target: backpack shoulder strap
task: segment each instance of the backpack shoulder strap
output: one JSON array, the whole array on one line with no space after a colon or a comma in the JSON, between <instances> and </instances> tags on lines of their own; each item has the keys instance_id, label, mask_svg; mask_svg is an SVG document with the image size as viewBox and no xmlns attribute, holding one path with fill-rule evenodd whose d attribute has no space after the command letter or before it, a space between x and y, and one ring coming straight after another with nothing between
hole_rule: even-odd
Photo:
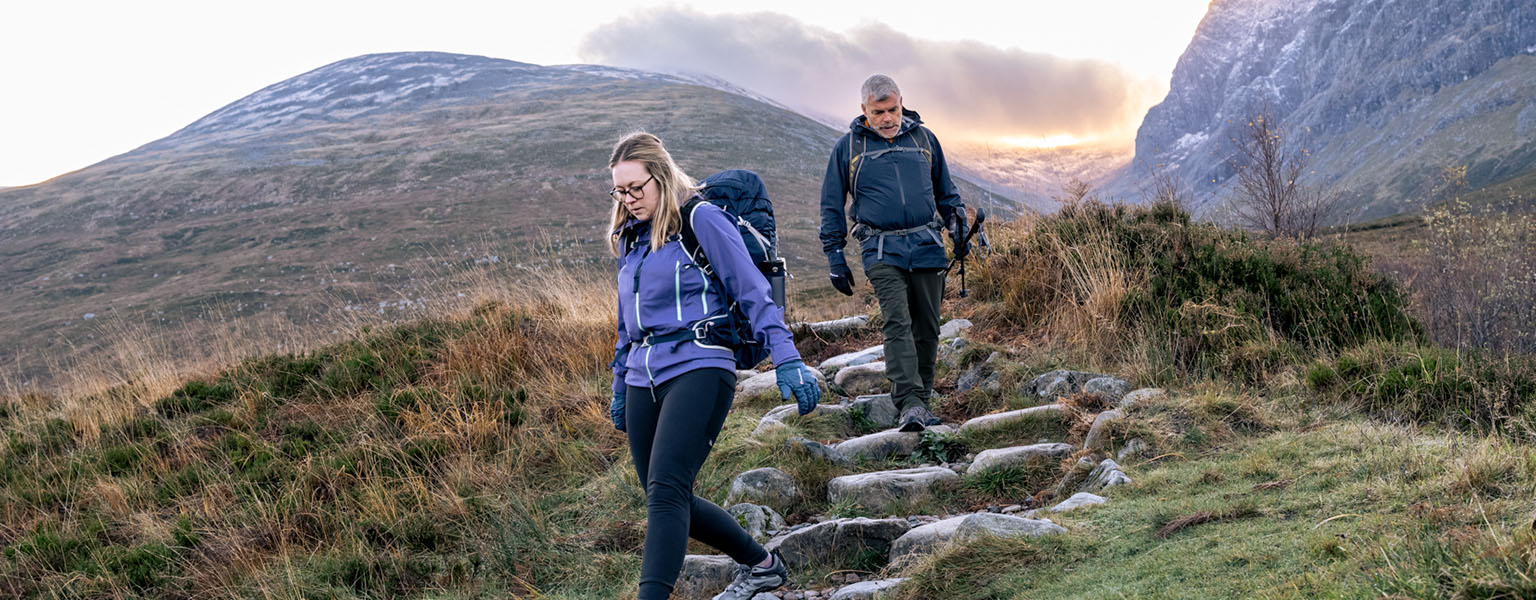
<instances>
[{"instance_id":1,"label":"backpack shoulder strap","mask_svg":"<svg viewBox=\"0 0 1536 600\"><path fill-rule=\"evenodd\" d=\"M684 251L697 266L708 276L713 277L714 273L707 256L701 249L693 225L693 219L697 209L708 202L699 196L695 195L680 208L681 224L680 236Z\"/></svg>"},{"instance_id":2,"label":"backpack shoulder strap","mask_svg":"<svg viewBox=\"0 0 1536 600\"><path fill-rule=\"evenodd\" d=\"M930 131L925 127L919 125L914 128L914 137L919 149L921 149L925 160L931 169L933 163L932 140Z\"/></svg>"}]
</instances>

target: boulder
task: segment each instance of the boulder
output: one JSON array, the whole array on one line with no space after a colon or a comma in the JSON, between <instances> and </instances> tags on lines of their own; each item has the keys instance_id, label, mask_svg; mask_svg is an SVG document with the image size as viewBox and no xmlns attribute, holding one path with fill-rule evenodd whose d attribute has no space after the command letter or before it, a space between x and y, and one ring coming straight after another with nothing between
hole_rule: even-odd
<instances>
[{"instance_id":1,"label":"boulder","mask_svg":"<svg viewBox=\"0 0 1536 600\"><path fill-rule=\"evenodd\" d=\"M1095 492L1110 487L1132 483L1131 479L1122 471L1117 463L1111 459L1105 459L1089 473L1085 481L1079 486L1078 491Z\"/></svg>"},{"instance_id":2,"label":"boulder","mask_svg":"<svg viewBox=\"0 0 1536 600\"><path fill-rule=\"evenodd\" d=\"M977 432L1001 428L1008 425L1035 419L1048 419L1058 422L1064 422L1067 417L1067 412L1064 406L1053 403L1000 413L985 415L971 419L961 425L961 430L968 432Z\"/></svg>"},{"instance_id":3,"label":"boulder","mask_svg":"<svg viewBox=\"0 0 1536 600\"><path fill-rule=\"evenodd\" d=\"M745 370L739 369L736 371L737 377L737 382L738 384L743 381L752 377L759 375L760 373L754 370Z\"/></svg>"},{"instance_id":4,"label":"boulder","mask_svg":"<svg viewBox=\"0 0 1536 600\"><path fill-rule=\"evenodd\" d=\"M674 586L672 597L682 599L709 599L729 585L736 575L737 563L727 555L686 555L682 567Z\"/></svg>"},{"instance_id":5,"label":"boulder","mask_svg":"<svg viewBox=\"0 0 1536 600\"><path fill-rule=\"evenodd\" d=\"M943 544L953 541L961 541L985 534L1007 537L1035 537L1065 533L1066 529L1047 520L1032 519L1010 515L984 512L954 517L912 529L892 543L890 551L890 564L899 568L918 556L933 551Z\"/></svg>"},{"instance_id":6,"label":"boulder","mask_svg":"<svg viewBox=\"0 0 1536 600\"><path fill-rule=\"evenodd\" d=\"M912 529L907 520L894 518L884 519L853 518L829 520L783 534L769 541L765 546L769 551L778 550L791 571L811 565L819 569L826 568L853 567L860 554L870 550L886 556L893 541Z\"/></svg>"},{"instance_id":7,"label":"boulder","mask_svg":"<svg viewBox=\"0 0 1536 600\"><path fill-rule=\"evenodd\" d=\"M770 506L778 510L785 510L794 501L799 493L794 479L786 473L776 468L767 467L751 470L741 474L732 481L727 498L727 506L743 502Z\"/></svg>"},{"instance_id":8,"label":"boulder","mask_svg":"<svg viewBox=\"0 0 1536 600\"><path fill-rule=\"evenodd\" d=\"M1110 440L1110 425L1124 417L1120 410L1108 410L1097 414L1084 440L1083 447L1090 450L1102 450L1106 449Z\"/></svg>"},{"instance_id":9,"label":"boulder","mask_svg":"<svg viewBox=\"0 0 1536 600\"><path fill-rule=\"evenodd\" d=\"M1165 395L1165 391L1159 388L1143 388L1130 392L1120 399L1117 408L1121 410L1126 410L1135 406L1162 399Z\"/></svg>"},{"instance_id":10,"label":"boulder","mask_svg":"<svg viewBox=\"0 0 1536 600\"><path fill-rule=\"evenodd\" d=\"M779 531L787 529L787 524L780 514L770 507L748 503L734 504L727 510L748 533L756 540L761 543L766 542Z\"/></svg>"},{"instance_id":11,"label":"boulder","mask_svg":"<svg viewBox=\"0 0 1536 600\"><path fill-rule=\"evenodd\" d=\"M855 460L862 458L873 460L879 460L894 456L910 456L917 448L921 440L921 432L904 432L894 429L879 432L847 440L836 445L832 448L843 457Z\"/></svg>"},{"instance_id":12,"label":"boulder","mask_svg":"<svg viewBox=\"0 0 1536 600\"><path fill-rule=\"evenodd\" d=\"M964 330L972 327L972 323L968 320L964 319L953 319L941 325L939 336L940 341L961 337Z\"/></svg>"},{"instance_id":13,"label":"boulder","mask_svg":"<svg viewBox=\"0 0 1536 600\"><path fill-rule=\"evenodd\" d=\"M837 369L865 364L883 359L885 351L884 344L853 352L837 355L822 362L818 367L824 372Z\"/></svg>"},{"instance_id":14,"label":"boulder","mask_svg":"<svg viewBox=\"0 0 1536 600\"><path fill-rule=\"evenodd\" d=\"M1073 453L1077 449L1070 444L1060 443L1045 443L1023 446L986 450L978 453L968 469L968 474L974 475L991 469L1020 466L1025 467L1052 464Z\"/></svg>"},{"instance_id":15,"label":"boulder","mask_svg":"<svg viewBox=\"0 0 1536 600\"><path fill-rule=\"evenodd\" d=\"M1130 384L1124 380L1116 377L1105 376L1092 379L1083 384L1083 393L1095 394L1102 398L1111 405L1118 403L1130 390Z\"/></svg>"},{"instance_id":16,"label":"boulder","mask_svg":"<svg viewBox=\"0 0 1536 600\"><path fill-rule=\"evenodd\" d=\"M889 393L889 381L886 377L884 361L879 361L843 368L836 373L834 381L848 396L858 396L883 393Z\"/></svg>"},{"instance_id":17,"label":"boulder","mask_svg":"<svg viewBox=\"0 0 1536 600\"><path fill-rule=\"evenodd\" d=\"M829 498L832 503L849 502L877 512L898 505L909 505L932 497L937 486L959 484L960 476L950 469L938 467L920 467L915 468L850 475L834 478L827 483Z\"/></svg>"},{"instance_id":18,"label":"boulder","mask_svg":"<svg viewBox=\"0 0 1536 600\"><path fill-rule=\"evenodd\" d=\"M831 595L830 600L879 600L889 596L894 589L907 579L904 578L859 582L843 587Z\"/></svg>"}]
</instances>

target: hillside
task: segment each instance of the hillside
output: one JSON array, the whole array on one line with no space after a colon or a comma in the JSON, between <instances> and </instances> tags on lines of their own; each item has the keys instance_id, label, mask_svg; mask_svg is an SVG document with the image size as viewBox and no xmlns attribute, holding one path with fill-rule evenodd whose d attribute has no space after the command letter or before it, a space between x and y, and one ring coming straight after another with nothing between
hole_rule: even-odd
<instances>
[{"instance_id":1,"label":"hillside","mask_svg":"<svg viewBox=\"0 0 1536 600\"><path fill-rule=\"evenodd\" d=\"M784 250L793 272L814 273L825 267L815 237L820 181L836 132L809 119L747 96L702 85L693 79L588 65L546 67L483 57L434 53L397 53L350 58L266 87L142 148L41 184L0 191L0 303L0 372L24 383L105 345L109 319L123 328L214 329L259 316L262 329L327 327L365 313L382 319L409 315L465 286L456 276L464 268L494 263L501 278L553 264L607 266L602 242L608 209L606 161L614 139L639 127L661 135L688 171L699 177L724 168L749 167L763 174L776 204ZM989 197L965 181L961 193L973 198Z\"/></svg>"},{"instance_id":2,"label":"hillside","mask_svg":"<svg viewBox=\"0 0 1536 600\"><path fill-rule=\"evenodd\" d=\"M1197 206L1203 213L1226 199L1237 131L1267 106L1297 145L1311 152L1311 181L1331 187L1349 199L1355 219L1371 219L1416 209L1424 204L1441 165L1470 164L1469 183L1477 189L1536 168L1536 102L1536 55L1536 6L1516 0L1294 2L1270 0L1230 0L1214 2L1174 71L1168 97L1149 111L1136 135L1137 165L1170 165L1197 196Z\"/></svg>"},{"instance_id":3,"label":"hillside","mask_svg":"<svg viewBox=\"0 0 1536 600\"><path fill-rule=\"evenodd\" d=\"M949 301L936 409L951 429L923 435L892 432L879 396L882 362L868 362L878 328L797 328L798 346L831 381L823 405L804 419L785 413L775 392L745 378L719 440L699 476L696 492L762 518L761 533L794 567L785 599L1211 598L1522 598L1536 594L1531 499L1536 487L1536 359L1450 351L1424 341L1399 289L1344 246L1262 240L1195 222L1170 206L1137 209L1088 204L994 229L997 254L976 266L972 299ZM609 426L606 410L614 299L604 280L553 268L475 309L375 331L312 352L272 354L161 384L141 379L85 397L5 397L2 407L0 593L21 597L396 597L633 598L646 510L621 435ZM694 544L681 598L710 597L731 566ZM847 302L802 290L793 301L807 317L828 319L873 306L867 285ZM794 487L743 486L772 466Z\"/></svg>"}]
</instances>

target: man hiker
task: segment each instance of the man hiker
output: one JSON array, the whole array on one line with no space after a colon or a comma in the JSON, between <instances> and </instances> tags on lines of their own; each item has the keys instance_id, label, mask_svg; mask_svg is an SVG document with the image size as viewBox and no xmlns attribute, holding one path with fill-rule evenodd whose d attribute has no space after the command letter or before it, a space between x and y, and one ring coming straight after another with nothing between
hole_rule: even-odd
<instances>
[{"instance_id":1,"label":"man hiker","mask_svg":"<svg viewBox=\"0 0 1536 600\"><path fill-rule=\"evenodd\" d=\"M861 85L861 114L852 121L849 132L839 139L830 157L822 189L820 238L829 261L831 282L842 294L853 295L854 277L842 253L849 233L859 242L864 269L881 307L887 377L892 383L892 399L900 412L900 430L918 431L941 422L929 409L939 337L939 312L948 260L941 236L947 228L960 254L965 231L965 207L950 177L940 145L916 112L903 108L901 93L892 78L876 73ZM855 225L847 229L845 205Z\"/></svg>"}]
</instances>

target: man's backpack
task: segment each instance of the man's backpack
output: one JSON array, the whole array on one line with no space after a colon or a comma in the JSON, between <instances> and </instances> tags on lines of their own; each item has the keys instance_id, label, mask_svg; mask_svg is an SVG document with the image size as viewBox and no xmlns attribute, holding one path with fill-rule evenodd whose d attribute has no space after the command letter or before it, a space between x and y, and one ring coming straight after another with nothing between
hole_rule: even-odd
<instances>
[{"instance_id":1,"label":"man's backpack","mask_svg":"<svg viewBox=\"0 0 1536 600\"><path fill-rule=\"evenodd\" d=\"M716 205L737 222L737 228L753 262L769 282L772 301L782 309L785 305L785 262L778 257L776 226L772 205L762 179L753 171L734 169L714 174L701 181L701 190L681 207L681 232L679 236L684 250L705 275L713 280L719 281L709 260L700 247L692 225L693 211L705 202ZM767 346L753 337L749 321L734 297L729 311L724 315L694 323L689 331L651 339L652 343L690 339L705 344L732 348L738 369L752 369L770 355Z\"/></svg>"}]
</instances>

